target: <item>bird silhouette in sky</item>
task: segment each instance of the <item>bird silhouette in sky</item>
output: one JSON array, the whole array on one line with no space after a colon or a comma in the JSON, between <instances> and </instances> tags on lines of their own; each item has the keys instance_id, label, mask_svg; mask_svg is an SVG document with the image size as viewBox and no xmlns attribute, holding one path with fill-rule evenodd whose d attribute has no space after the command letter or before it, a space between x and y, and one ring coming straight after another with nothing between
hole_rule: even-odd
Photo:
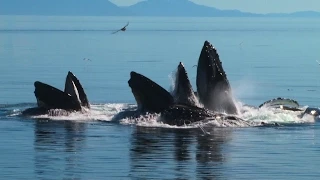
<instances>
[{"instance_id":1,"label":"bird silhouette in sky","mask_svg":"<svg viewBox=\"0 0 320 180\"><path fill-rule=\"evenodd\" d=\"M120 31L126 31L126 27L129 25L129 21L124 27L118 30L113 32L112 34L114 34Z\"/></svg>"},{"instance_id":2,"label":"bird silhouette in sky","mask_svg":"<svg viewBox=\"0 0 320 180\"><path fill-rule=\"evenodd\" d=\"M87 58L82 59L85 61L91 61L91 59Z\"/></svg>"}]
</instances>

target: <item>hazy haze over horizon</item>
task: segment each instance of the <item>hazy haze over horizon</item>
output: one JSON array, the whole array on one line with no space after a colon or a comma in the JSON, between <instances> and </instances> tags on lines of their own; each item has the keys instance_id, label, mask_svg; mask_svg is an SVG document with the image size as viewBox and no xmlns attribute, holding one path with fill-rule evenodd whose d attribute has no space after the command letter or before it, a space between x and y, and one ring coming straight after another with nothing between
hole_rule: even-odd
<instances>
[{"instance_id":1,"label":"hazy haze over horizon","mask_svg":"<svg viewBox=\"0 0 320 180\"><path fill-rule=\"evenodd\" d=\"M229 0L223 1L203 0L189 0L198 4L214 7L220 9L236 9L247 12L258 13L286 13L300 11L320 11L320 0L280 0L282 1L276 0ZM119 6L128 6L145 0L109 0Z\"/></svg>"}]
</instances>

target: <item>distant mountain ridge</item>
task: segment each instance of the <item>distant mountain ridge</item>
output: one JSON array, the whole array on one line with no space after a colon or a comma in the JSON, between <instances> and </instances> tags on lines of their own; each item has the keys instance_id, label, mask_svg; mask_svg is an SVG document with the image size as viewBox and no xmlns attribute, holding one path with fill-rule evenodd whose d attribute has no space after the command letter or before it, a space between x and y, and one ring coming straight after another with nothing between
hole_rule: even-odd
<instances>
[{"instance_id":1,"label":"distant mountain ridge","mask_svg":"<svg viewBox=\"0 0 320 180\"><path fill-rule=\"evenodd\" d=\"M110 16L115 15L113 16L124 15L132 15L122 8L117 6L109 1L107 0L0 0L0 14L3 15L55 15L60 16L58 15L75 16L83 15L94 16Z\"/></svg>"},{"instance_id":2,"label":"distant mountain ridge","mask_svg":"<svg viewBox=\"0 0 320 180\"><path fill-rule=\"evenodd\" d=\"M0 0L0 15L37 15L70 16L168 16L191 17L320 17L320 12L310 11L305 11L290 13L277 13L261 14L244 12L237 10L222 10L215 8L196 4L188 0L146 0L130 6L121 7L114 4L107 0Z\"/></svg>"},{"instance_id":3,"label":"distant mountain ridge","mask_svg":"<svg viewBox=\"0 0 320 180\"><path fill-rule=\"evenodd\" d=\"M260 16L262 15L244 12L236 10L221 10L211 7L196 4L188 0L149 0L147 1L143 1L131 6L127 7L126 9L134 13L139 16L144 16L142 15L149 16L193 16L191 17L198 16L230 16L234 17L245 16Z\"/></svg>"}]
</instances>

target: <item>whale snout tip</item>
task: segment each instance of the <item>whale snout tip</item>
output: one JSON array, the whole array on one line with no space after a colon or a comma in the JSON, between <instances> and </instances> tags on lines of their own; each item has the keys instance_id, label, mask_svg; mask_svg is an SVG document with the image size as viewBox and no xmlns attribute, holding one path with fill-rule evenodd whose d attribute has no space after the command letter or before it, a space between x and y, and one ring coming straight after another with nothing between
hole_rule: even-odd
<instances>
[{"instance_id":1,"label":"whale snout tip","mask_svg":"<svg viewBox=\"0 0 320 180\"><path fill-rule=\"evenodd\" d=\"M69 70L67 76L70 77L70 76L73 77L77 77L70 71Z\"/></svg>"},{"instance_id":2,"label":"whale snout tip","mask_svg":"<svg viewBox=\"0 0 320 180\"><path fill-rule=\"evenodd\" d=\"M184 67L184 64L181 62L180 61L178 67Z\"/></svg>"},{"instance_id":3,"label":"whale snout tip","mask_svg":"<svg viewBox=\"0 0 320 180\"><path fill-rule=\"evenodd\" d=\"M43 84L43 83L39 81L35 81L34 84L35 88L36 87L40 85Z\"/></svg>"},{"instance_id":4,"label":"whale snout tip","mask_svg":"<svg viewBox=\"0 0 320 180\"><path fill-rule=\"evenodd\" d=\"M130 73L130 77L137 76L139 74L134 71L131 71Z\"/></svg>"},{"instance_id":5,"label":"whale snout tip","mask_svg":"<svg viewBox=\"0 0 320 180\"><path fill-rule=\"evenodd\" d=\"M213 45L207 40L204 42L204 47L206 47L206 49L214 49Z\"/></svg>"},{"instance_id":6,"label":"whale snout tip","mask_svg":"<svg viewBox=\"0 0 320 180\"><path fill-rule=\"evenodd\" d=\"M132 84L137 81L139 78L140 80L139 75L139 74L133 71L131 71L130 74L130 79L128 81L129 86L131 87L135 84Z\"/></svg>"}]
</instances>

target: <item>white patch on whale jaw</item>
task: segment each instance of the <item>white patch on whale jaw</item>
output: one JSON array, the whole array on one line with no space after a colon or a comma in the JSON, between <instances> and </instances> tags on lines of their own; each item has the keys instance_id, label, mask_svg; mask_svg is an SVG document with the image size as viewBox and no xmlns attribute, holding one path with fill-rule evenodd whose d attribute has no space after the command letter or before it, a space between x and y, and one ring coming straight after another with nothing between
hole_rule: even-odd
<instances>
[{"instance_id":1,"label":"white patch on whale jaw","mask_svg":"<svg viewBox=\"0 0 320 180\"><path fill-rule=\"evenodd\" d=\"M80 101L79 93L76 86L72 80L69 80L67 84L66 82L65 93L66 93L70 95L70 96L74 98L81 104L81 99Z\"/></svg>"}]
</instances>

